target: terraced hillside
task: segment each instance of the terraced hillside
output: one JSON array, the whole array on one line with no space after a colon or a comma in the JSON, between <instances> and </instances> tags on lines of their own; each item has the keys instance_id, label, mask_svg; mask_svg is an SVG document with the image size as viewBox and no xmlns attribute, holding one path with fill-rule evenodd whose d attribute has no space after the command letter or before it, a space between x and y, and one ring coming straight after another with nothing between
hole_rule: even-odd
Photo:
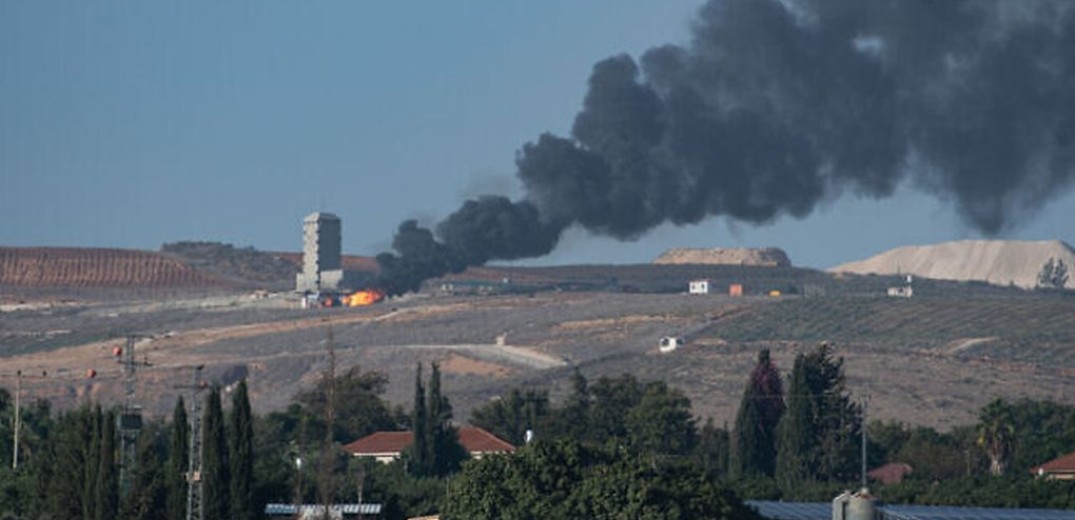
<instances>
[{"instance_id":1,"label":"terraced hillside","mask_svg":"<svg viewBox=\"0 0 1075 520\"><path fill-rule=\"evenodd\" d=\"M222 280L199 271L176 259L157 253L133 250L94 248L62 248L52 247L12 248L0 248L0 286L17 287L197 287L229 285Z\"/></svg>"}]
</instances>

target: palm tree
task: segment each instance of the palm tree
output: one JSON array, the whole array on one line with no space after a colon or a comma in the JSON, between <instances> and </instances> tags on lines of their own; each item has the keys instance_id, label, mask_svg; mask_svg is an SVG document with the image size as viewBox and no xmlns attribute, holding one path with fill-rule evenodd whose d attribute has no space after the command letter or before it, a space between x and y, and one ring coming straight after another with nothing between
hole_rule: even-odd
<instances>
[{"instance_id":1,"label":"palm tree","mask_svg":"<svg viewBox=\"0 0 1075 520\"><path fill-rule=\"evenodd\" d=\"M983 448L990 459L990 473L994 476L1002 476L1005 471L1015 447L1015 431L1012 414L1009 406L1003 399L997 398L992 401L981 410L979 417L977 444Z\"/></svg>"}]
</instances>

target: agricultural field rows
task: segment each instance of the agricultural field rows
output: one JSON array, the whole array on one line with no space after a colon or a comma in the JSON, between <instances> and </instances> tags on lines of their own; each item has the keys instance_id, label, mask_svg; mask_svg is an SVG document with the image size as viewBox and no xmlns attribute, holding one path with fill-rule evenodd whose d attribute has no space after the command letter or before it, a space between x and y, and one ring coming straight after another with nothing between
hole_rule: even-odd
<instances>
[{"instance_id":1,"label":"agricultural field rows","mask_svg":"<svg viewBox=\"0 0 1075 520\"><path fill-rule=\"evenodd\" d=\"M53 286L76 287L119 287L130 286L153 287L210 286L221 285L221 281L202 273L179 261L156 253L132 250L77 248L0 248L0 285L20 287L46 287Z\"/></svg>"}]
</instances>

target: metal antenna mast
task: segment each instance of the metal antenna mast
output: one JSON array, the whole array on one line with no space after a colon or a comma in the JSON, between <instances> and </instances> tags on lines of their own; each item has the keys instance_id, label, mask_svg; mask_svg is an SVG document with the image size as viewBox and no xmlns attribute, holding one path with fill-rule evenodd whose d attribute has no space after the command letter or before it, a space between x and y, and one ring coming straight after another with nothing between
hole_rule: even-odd
<instances>
[{"instance_id":1,"label":"metal antenna mast","mask_svg":"<svg viewBox=\"0 0 1075 520\"><path fill-rule=\"evenodd\" d=\"M187 387L191 390L190 439L188 470L186 477L188 485L187 520L203 520L203 511L201 470L202 454L201 409L199 394L204 388L201 379L202 364L194 368L192 384Z\"/></svg>"},{"instance_id":2,"label":"metal antenna mast","mask_svg":"<svg viewBox=\"0 0 1075 520\"><path fill-rule=\"evenodd\" d=\"M136 401L136 369L138 365L149 366L149 361L137 362L135 358L135 347L137 336L127 336L126 348L115 354L122 354L124 398L124 404L122 412L118 418L121 449L120 477L119 482L121 495L126 495L130 488L134 473L136 461L137 440L142 428L141 406Z\"/></svg>"}]
</instances>

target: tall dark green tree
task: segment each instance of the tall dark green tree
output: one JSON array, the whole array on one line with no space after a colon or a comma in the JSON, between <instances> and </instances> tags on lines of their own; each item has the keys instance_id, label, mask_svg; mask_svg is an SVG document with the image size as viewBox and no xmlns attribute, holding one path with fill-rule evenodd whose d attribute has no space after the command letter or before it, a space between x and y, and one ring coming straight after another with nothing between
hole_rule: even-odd
<instances>
[{"instance_id":1,"label":"tall dark green tree","mask_svg":"<svg viewBox=\"0 0 1075 520\"><path fill-rule=\"evenodd\" d=\"M689 399L678 389L672 388L662 381L647 383L639 402L628 411L626 418L627 437L633 449L640 452L667 455L688 455L697 443L697 431L694 418L691 414Z\"/></svg>"},{"instance_id":2,"label":"tall dark green tree","mask_svg":"<svg viewBox=\"0 0 1075 520\"><path fill-rule=\"evenodd\" d=\"M190 427L183 397L177 399L173 413L170 434L170 447L168 451L168 460L166 468L165 483L167 489L166 510L166 520L184 520L186 516L187 496L188 492L186 474L189 462Z\"/></svg>"},{"instance_id":3,"label":"tall dark green tree","mask_svg":"<svg viewBox=\"0 0 1075 520\"><path fill-rule=\"evenodd\" d=\"M416 369L414 400L411 418L411 425L414 440L405 455L411 474L423 476L431 473L431 460L429 441L428 415L426 405L425 387L422 378L422 367L419 363Z\"/></svg>"},{"instance_id":4,"label":"tall dark green tree","mask_svg":"<svg viewBox=\"0 0 1075 520\"><path fill-rule=\"evenodd\" d=\"M627 426L625 420L630 410L640 402L644 391L643 385L632 375L626 373L615 379L604 377L600 378L590 389L593 399L590 409L590 433L589 438L599 443L603 443L610 439L627 439Z\"/></svg>"},{"instance_id":5,"label":"tall dark green tree","mask_svg":"<svg viewBox=\"0 0 1075 520\"><path fill-rule=\"evenodd\" d=\"M807 481L851 480L858 475L859 433L861 426L861 411L851 401L846 390L842 359L834 359L829 344L821 344L809 353L796 355L788 391L787 408L778 428L777 478L783 487L790 488Z\"/></svg>"},{"instance_id":6,"label":"tall dark green tree","mask_svg":"<svg viewBox=\"0 0 1075 520\"><path fill-rule=\"evenodd\" d=\"M148 423L139 436L136 456L138 461L129 492L122 500L120 520L154 520L170 518L167 509L168 490L166 484L167 467L168 463L165 458L167 438L158 423Z\"/></svg>"},{"instance_id":7,"label":"tall dark green tree","mask_svg":"<svg viewBox=\"0 0 1075 520\"><path fill-rule=\"evenodd\" d=\"M559 436L577 439L586 439L590 435L591 413L591 403L592 397L588 382L576 367L571 378L572 392L565 400L559 412L553 421L553 432L536 432L537 438L548 438Z\"/></svg>"},{"instance_id":8,"label":"tall dark green tree","mask_svg":"<svg viewBox=\"0 0 1075 520\"><path fill-rule=\"evenodd\" d=\"M230 492L231 479L225 423L221 401L220 387L213 387L207 397L204 417L202 423L202 485L203 515L205 520L229 520L231 511Z\"/></svg>"},{"instance_id":9,"label":"tall dark green tree","mask_svg":"<svg viewBox=\"0 0 1075 520\"><path fill-rule=\"evenodd\" d=\"M100 461L103 414L99 404L94 407L92 412L85 419L88 423L88 445L85 451L82 467L84 472L82 483L82 514L85 519L92 520L97 518L98 497L97 492L97 473L100 468Z\"/></svg>"},{"instance_id":10,"label":"tall dark green tree","mask_svg":"<svg viewBox=\"0 0 1075 520\"><path fill-rule=\"evenodd\" d=\"M736 418L730 464L730 472L735 478L756 475L772 476L775 472L777 448L776 435L778 426L785 409L782 380L778 370L771 360L768 349L759 352L758 360L749 377Z\"/></svg>"},{"instance_id":11,"label":"tall dark green tree","mask_svg":"<svg viewBox=\"0 0 1075 520\"><path fill-rule=\"evenodd\" d=\"M728 474L730 451L730 435L726 428L717 428L710 417L699 431L698 441L694 451L696 462L705 475L711 478L721 478Z\"/></svg>"},{"instance_id":12,"label":"tall dark green tree","mask_svg":"<svg viewBox=\"0 0 1075 520\"><path fill-rule=\"evenodd\" d=\"M428 403L427 420L428 449L430 450L429 470L432 475L441 476L458 471L463 460L468 456L463 447L459 443L457 430L452 423L453 413L449 399L441 393L441 380L439 367L438 363L432 363L431 368Z\"/></svg>"},{"instance_id":13,"label":"tall dark green tree","mask_svg":"<svg viewBox=\"0 0 1075 520\"><path fill-rule=\"evenodd\" d=\"M114 520L118 515L119 508L118 493L118 476L116 440L116 425L117 417L115 411L110 411L103 415L101 422L98 463L98 471L96 472L95 491L96 500L95 515L95 520Z\"/></svg>"},{"instance_id":14,"label":"tall dark green tree","mask_svg":"<svg viewBox=\"0 0 1075 520\"><path fill-rule=\"evenodd\" d=\"M95 411L86 404L79 408L60 415L53 433L48 439L49 453L47 458L50 463L47 467L38 467L46 477L42 484L41 502L45 507L42 515L46 518L57 518L91 520L86 514L89 509L85 480L87 473L86 464L96 464L97 456L91 453L96 435Z\"/></svg>"},{"instance_id":15,"label":"tall dark green tree","mask_svg":"<svg viewBox=\"0 0 1075 520\"><path fill-rule=\"evenodd\" d=\"M254 475L253 471L254 457L254 441L253 420L246 381L244 378L238 385L233 395L230 428L230 453L229 464L231 471L231 484L232 518L236 520L254 520L260 517L260 507L254 502Z\"/></svg>"}]
</instances>

